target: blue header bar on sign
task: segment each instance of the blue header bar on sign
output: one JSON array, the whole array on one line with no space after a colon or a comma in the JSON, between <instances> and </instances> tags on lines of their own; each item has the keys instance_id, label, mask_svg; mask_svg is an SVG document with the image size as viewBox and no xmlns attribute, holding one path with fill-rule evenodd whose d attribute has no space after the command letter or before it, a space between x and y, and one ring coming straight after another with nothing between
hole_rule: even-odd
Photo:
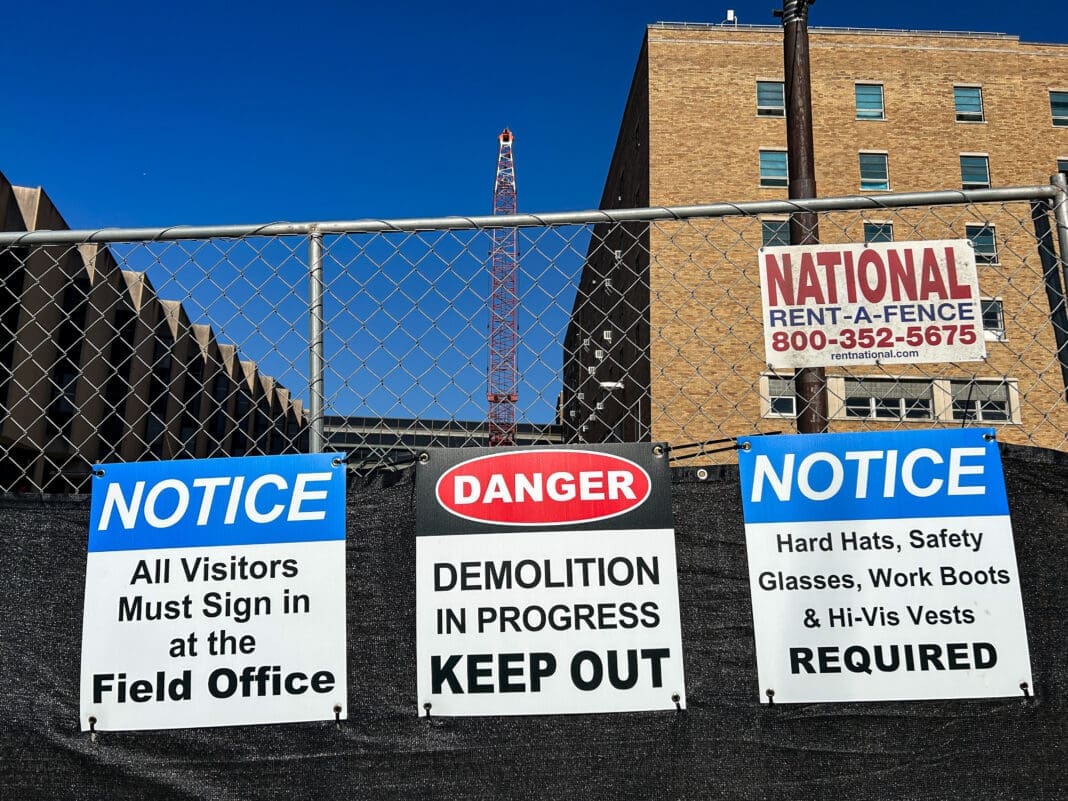
<instances>
[{"instance_id":1,"label":"blue header bar on sign","mask_svg":"<svg viewBox=\"0 0 1068 801\"><path fill-rule=\"evenodd\" d=\"M968 429L740 437L739 461L745 522L750 523L832 520L883 519L918 516L932 517L1008 515L1008 505L999 451L992 429Z\"/></svg>"},{"instance_id":2,"label":"blue header bar on sign","mask_svg":"<svg viewBox=\"0 0 1068 801\"><path fill-rule=\"evenodd\" d=\"M345 538L345 466L332 464L338 454L315 454L199 460L189 460L95 465L92 488L89 551L105 551L336 540Z\"/></svg>"}]
</instances>

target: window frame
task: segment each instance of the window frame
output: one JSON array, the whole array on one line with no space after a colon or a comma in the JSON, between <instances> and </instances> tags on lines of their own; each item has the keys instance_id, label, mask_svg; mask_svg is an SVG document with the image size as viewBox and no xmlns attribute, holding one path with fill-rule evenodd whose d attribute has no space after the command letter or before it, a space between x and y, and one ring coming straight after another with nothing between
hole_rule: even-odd
<instances>
[{"instance_id":1,"label":"window frame","mask_svg":"<svg viewBox=\"0 0 1068 801\"><path fill-rule=\"evenodd\" d=\"M1057 172L1065 174L1068 178L1068 157L1057 157Z\"/></svg>"},{"instance_id":2,"label":"window frame","mask_svg":"<svg viewBox=\"0 0 1068 801\"><path fill-rule=\"evenodd\" d=\"M858 170L860 177L860 191L864 192L881 191L891 191L891 185L889 173L889 154L885 151L862 151L858 152ZM865 156L870 157L881 157L884 168L885 177L876 181L869 178L868 181L869 185L865 186L864 165ZM876 183L883 184L879 186L870 185Z\"/></svg>"},{"instance_id":3,"label":"window frame","mask_svg":"<svg viewBox=\"0 0 1068 801\"><path fill-rule=\"evenodd\" d=\"M990 164L989 155L984 153L960 153L959 160L961 175L962 190L991 188L992 184L990 170ZM985 169L985 173L986 177L985 182L971 181L965 181L965 159L973 160L977 160L981 159Z\"/></svg>"},{"instance_id":4,"label":"window frame","mask_svg":"<svg viewBox=\"0 0 1068 801\"><path fill-rule=\"evenodd\" d=\"M763 218L760 220L761 226L761 247L766 247L787 246L791 244L789 227L790 223L789 218ZM775 233L769 236L769 230L772 225L777 227L776 234L780 236L785 232L785 241L778 242L774 240Z\"/></svg>"},{"instance_id":5,"label":"window frame","mask_svg":"<svg viewBox=\"0 0 1068 801\"><path fill-rule=\"evenodd\" d=\"M934 421L936 417L933 382L918 379L853 376L847 376L844 381L842 395L841 418L852 420L868 420L890 422ZM873 391L868 395L850 395L850 390L857 385L875 387L885 386L888 388L899 387L904 384L921 385L926 389L926 396L919 398L887 394L880 397ZM910 415L909 403L925 402L926 406L925 413L921 415ZM890 409L886 401L895 401L898 410L890 413L879 413ZM863 402L865 414L854 413L862 406L859 402Z\"/></svg>"},{"instance_id":6,"label":"window frame","mask_svg":"<svg viewBox=\"0 0 1068 801\"><path fill-rule=\"evenodd\" d=\"M885 106L885 91L883 82L869 81L854 81L854 95L855 119L859 121L881 121L886 119ZM862 114L859 91L860 87L873 88L877 88L879 103L877 115L870 113L866 113Z\"/></svg>"},{"instance_id":7,"label":"window frame","mask_svg":"<svg viewBox=\"0 0 1068 801\"><path fill-rule=\"evenodd\" d=\"M757 79L756 84L756 113L758 117L779 118L785 118L785 82L781 80L771 80ZM762 105L761 100L761 85L777 85L781 94L781 105Z\"/></svg>"},{"instance_id":8,"label":"window frame","mask_svg":"<svg viewBox=\"0 0 1068 801\"><path fill-rule=\"evenodd\" d=\"M973 84L956 84L953 86L954 100L954 109L956 122L963 123L982 123L986 122L985 113L985 105L983 97L983 90L981 85ZM975 90L978 94L978 98L979 110L976 117L976 112L961 111L958 101L957 90Z\"/></svg>"},{"instance_id":9,"label":"window frame","mask_svg":"<svg viewBox=\"0 0 1068 801\"><path fill-rule=\"evenodd\" d=\"M965 238L971 241L975 250L976 266L996 266L1000 264L997 242L997 232L995 224L984 223L965 223ZM990 234L991 252L980 250L977 246L979 240L975 234L988 230Z\"/></svg>"},{"instance_id":10,"label":"window frame","mask_svg":"<svg viewBox=\"0 0 1068 801\"><path fill-rule=\"evenodd\" d=\"M763 416L769 418L797 418L797 403L796 390L792 389L794 381L794 376L786 376L771 374L765 374L761 377L762 381L761 391L763 412ZM776 409L776 401L789 401L790 411ZM790 394L784 394L783 390L790 388ZM785 387L776 386L776 382L781 382Z\"/></svg>"},{"instance_id":11,"label":"window frame","mask_svg":"<svg viewBox=\"0 0 1068 801\"><path fill-rule=\"evenodd\" d=\"M1050 104L1051 120L1052 127L1068 127L1068 89L1049 89L1048 94ZM1064 99L1059 102L1063 105L1063 114L1059 115L1056 112L1056 107L1054 95L1062 95Z\"/></svg>"},{"instance_id":12,"label":"window frame","mask_svg":"<svg viewBox=\"0 0 1068 801\"><path fill-rule=\"evenodd\" d=\"M758 152L759 188L779 189L789 188L789 180L788 150L780 148L760 148ZM785 173L784 177L780 178L776 176L765 176L765 165L764 161L765 155L781 155L783 160L783 165Z\"/></svg>"},{"instance_id":13,"label":"window frame","mask_svg":"<svg viewBox=\"0 0 1068 801\"><path fill-rule=\"evenodd\" d=\"M1006 340L1004 305L1003 299L999 297L980 297L980 303L981 311L980 318L983 328L984 337L986 341L990 341L1001 342ZM998 324L1000 324L996 327L987 327L987 311L988 305L993 306L996 304Z\"/></svg>"},{"instance_id":14,"label":"window frame","mask_svg":"<svg viewBox=\"0 0 1068 801\"><path fill-rule=\"evenodd\" d=\"M949 410L950 418L955 422L970 423L994 423L1011 424L1015 422L1013 404L1013 386L1009 381L998 379L990 380L976 379L969 381L950 381L950 405ZM976 398L972 401L975 405L975 415L971 416L966 410L958 414L958 402L955 388L960 386L967 387L972 385L979 386L985 386L1003 391L1005 395L1004 400L1004 407L1000 412L1004 417L997 416L989 417L984 415L983 405L1001 401L984 400L980 398Z\"/></svg>"},{"instance_id":15,"label":"window frame","mask_svg":"<svg viewBox=\"0 0 1068 801\"><path fill-rule=\"evenodd\" d=\"M881 221L863 220L864 238L864 243L867 244L890 242L894 242L894 226L893 222L887 221ZM869 236L869 228L873 229L877 227L881 231L889 230L889 238L878 238Z\"/></svg>"}]
</instances>

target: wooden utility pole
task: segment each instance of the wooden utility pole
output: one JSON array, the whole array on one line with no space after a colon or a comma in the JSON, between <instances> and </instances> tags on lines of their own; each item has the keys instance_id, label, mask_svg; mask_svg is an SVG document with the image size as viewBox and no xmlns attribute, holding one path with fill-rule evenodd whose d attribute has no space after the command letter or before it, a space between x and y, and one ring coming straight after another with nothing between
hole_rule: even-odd
<instances>
[{"instance_id":1,"label":"wooden utility pole","mask_svg":"<svg viewBox=\"0 0 1068 801\"><path fill-rule=\"evenodd\" d=\"M816 196L812 124L808 26L808 7L815 0L784 0L782 11L775 14L781 17L784 30L784 66L788 161L788 194L790 199L810 199ZM818 433L827 431L828 412L825 369L818 367L797 369L794 380L798 406L797 425L799 433ZM818 220L816 212L800 211L792 214L790 221L790 242L795 245L819 243Z\"/></svg>"}]
</instances>

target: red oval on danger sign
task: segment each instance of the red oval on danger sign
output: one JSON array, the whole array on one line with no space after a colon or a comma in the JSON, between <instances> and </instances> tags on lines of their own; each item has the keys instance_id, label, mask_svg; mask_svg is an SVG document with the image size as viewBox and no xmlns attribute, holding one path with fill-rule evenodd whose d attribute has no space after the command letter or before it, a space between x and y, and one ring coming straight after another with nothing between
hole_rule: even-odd
<instances>
[{"instance_id":1,"label":"red oval on danger sign","mask_svg":"<svg viewBox=\"0 0 1068 801\"><path fill-rule=\"evenodd\" d=\"M621 515L638 507L649 497L652 482L645 470L630 460L608 454L581 450L548 449L504 452L469 460L451 468L438 479L435 492L439 504L454 515L478 522L525 526L591 522Z\"/></svg>"}]
</instances>

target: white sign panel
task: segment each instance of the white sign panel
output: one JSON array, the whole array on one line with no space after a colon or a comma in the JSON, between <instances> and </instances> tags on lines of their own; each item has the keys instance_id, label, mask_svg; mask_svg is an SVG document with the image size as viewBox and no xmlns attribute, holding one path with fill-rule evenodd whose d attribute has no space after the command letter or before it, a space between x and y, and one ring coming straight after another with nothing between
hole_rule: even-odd
<instances>
[{"instance_id":1,"label":"white sign panel","mask_svg":"<svg viewBox=\"0 0 1068 801\"><path fill-rule=\"evenodd\" d=\"M760 248L759 256L766 362L774 368L977 361L986 357L974 248L968 240L934 241L804 245Z\"/></svg>"},{"instance_id":2,"label":"white sign panel","mask_svg":"<svg viewBox=\"0 0 1068 801\"><path fill-rule=\"evenodd\" d=\"M128 730L291 722L347 717L346 689L344 467L332 465L333 454L98 465L93 485L85 597L81 669L81 729Z\"/></svg>"},{"instance_id":3,"label":"white sign panel","mask_svg":"<svg viewBox=\"0 0 1068 801\"><path fill-rule=\"evenodd\" d=\"M743 439L740 463L761 701L776 703L968 698L1023 695L1032 680L1016 559L999 452L990 429L758 437Z\"/></svg>"},{"instance_id":4,"label":"white sign panel","mask_svg":"<svg viewBox=\"0 0 1068 801\"><path fill-rule=\"evenodd\" d=\"M683 708L685 703L674 533L671 528L631 528L658 516L636 517L656 506L660 521L670 523L670 485L663 485L667 467L651 470L618 454L647 446L614 446L614 453L567 449L509 449L462 461L462 452L436 453L419 477L420 524L416 544L418 695L421 715L516 715L615 712Z\"/></svg>"}]
</instances>

